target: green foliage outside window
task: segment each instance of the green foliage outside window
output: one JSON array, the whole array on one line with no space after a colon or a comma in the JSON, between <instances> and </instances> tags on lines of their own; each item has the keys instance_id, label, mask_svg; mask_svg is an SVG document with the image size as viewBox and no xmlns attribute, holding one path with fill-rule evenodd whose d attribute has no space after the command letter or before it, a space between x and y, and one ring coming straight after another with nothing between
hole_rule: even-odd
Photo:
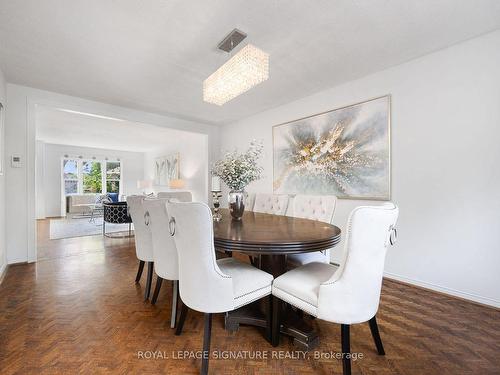
<instances>
[{"instance_id":1,"label":"green foliage outside window","mask_svg":"<svg viewBox=\"0 0 500 375\"><path fill-rule=\"evenodd\" d=\"M102 193L102 178L101 163L97 162L83 162L83 189L84 193Z\"/></svg>"}]
</instances>

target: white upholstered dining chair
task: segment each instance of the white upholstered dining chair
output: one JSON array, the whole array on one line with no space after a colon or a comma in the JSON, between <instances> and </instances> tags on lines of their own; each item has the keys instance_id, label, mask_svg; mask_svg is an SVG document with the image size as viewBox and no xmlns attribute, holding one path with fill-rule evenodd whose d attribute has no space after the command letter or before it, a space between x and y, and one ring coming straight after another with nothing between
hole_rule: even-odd
<instances>
[{"instance_id":1,"label":"white upholstered dining chair","mask_svg":"<svg viewBox=\"0 0 500 375\"><path fill-rule=\"evenodd\" d=\"M159 192L158 194L158 198L165 199L176 199L180 202L192 202L192 193L188 191L171 191L167 192Z\"/></svg>"},{"instance_id":2,"label":"white upholstered dining chair","mask_svg":"<svg viewBox=\"0 0 500 375\"><path fill-rule=\"evenodd\" d=\"M253 209L254 212L271 214L280 215L285 215L288 205L289 200L289 196L287 195L268 194L262 193L257 193L255 196L255 201Z\"/></svg>"},{"instance_id":3,"label":"white upholstered dining chair","mask_svg":"<svg viewBox=\"0 0 500 375\"><path fill-rule=\"evenodd\" d=\"M293 201L293 216L296 217L319 221L331 224L334 214L338 197L331 195L321 196L305 195L296 195ZM313 262L330 263L330 249L322 251L311 252L300 254L291 254L287 256L287 262L289 266L294 267Z\"/></svg>"},{"instance_id":4,"label":"white upholstered dining chair","mask_svg":"<svg viewBox=\"0 0 500 375\"><path fill-rule=\"evenodd\" d=\"M167 211L170 217L170 231L173 236L178 253L179 267L179 289L181 300L183 304L177 328L176 335L181 334L188 308L205 313L205 322L201 374L208 374L208 369L212 314L231 311L262 298L270 295L273 276L250 265L231 258L216 259L215 253L212 214L210 209L205 203L175 203L169 202L167 206ZM268 335L270 331L270 315L268 310Z\"/></svg>"},{"instance_id":5,"label":"white upholstered dining chair","mask_svg":"<svg viewBox=\"0 0 500 375\"><path fill-rule=\"evenodd\" d=\"M281 300L290 304L319 319L341 324L341 343L343 355L343 365L344 375L349 375L351 371L350 357L345 354L350 352L350 338L349 329L351 324L368 322L379 354L385 355L376 320L380 297L385 258L388 245L395 242L395 227L399 212L398 207L391 203L380 206L362 206L352 210L347 224L345 261L338 267L325 263L313 262L294 269L275 279L273 283L272 292L275 297L273 304L273 346L279 345L279 335L274 335L274 331L279 333Z\"/></svg>"},{"instance_id":6,"label":"white upholstered dining chair","mask_svg":"<svg viewBox=\"0 0 500 375\"><path fill-rule=\"evenodd\" d=\"M245 201L245 211L253 211L254 209L256 194L254 193L247 193L247 195Z\"/></svg>"},{"instance_id":7,"label":"white upholstered dining chair","mask_svg":"<svg viewBox=\"0 0 500 375\"><path fill-rule=\"evenodd\" d=\"M143 203L145 196L137 195L127 196L127 204L130 216L134 225L135 243L136 255L139 260L139 266L135 282L137 283L140 281L145 263L147 261L148 268L144 299L149 299L153 273L153 267L154 263L152 238L150 230L145 223L145 213Z\"/></svg>"},{"instance_id":8,"label":"white upholstered dining chair","mask_svg":"<svg viewBox=\"0 0 500 375\"><path fill-rule=\"evenodd\" d=\"M176 319L178 292L178 263L177 252L173 238L171 237L168 229L169 220L166 208L166 204L170 199L148 198L143 201L146 223L149 227L151 232L153 247L154 269L157 276L156 285L151 301L153 305L156 303L164 279L173 281L172 282L171 328L175 328Z\"/></svg>"}]
</instances>

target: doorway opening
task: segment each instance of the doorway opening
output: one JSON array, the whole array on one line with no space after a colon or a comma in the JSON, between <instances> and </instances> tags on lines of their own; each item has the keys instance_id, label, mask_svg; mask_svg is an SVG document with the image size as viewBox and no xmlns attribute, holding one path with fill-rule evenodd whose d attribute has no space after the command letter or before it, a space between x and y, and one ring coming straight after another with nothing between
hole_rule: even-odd
<instances>
[{"instance_id":1,"label":"doorway opening","mask_svg":"<svg viewBox=\"0 0 500 375\"><path fill-rule=\"evenodd\" d=\"M127 223L105 223L103 215L105 202L126 202L126 196L137 194L154 194L162 191L187 190L191 192L194 200L207 202L208 196L208 135L96 115L40 105L35 105L35 116L36 151L35 158L35 204L37 237L36 246L37 260L48 259L102 249L102 241L110 241L114 237L121 237L127 233L129 228ZM158 170L159 161L175 160L175 168L163 171ZM109 237L103 235L103 227Z\"/></svg>"}]
</instances>

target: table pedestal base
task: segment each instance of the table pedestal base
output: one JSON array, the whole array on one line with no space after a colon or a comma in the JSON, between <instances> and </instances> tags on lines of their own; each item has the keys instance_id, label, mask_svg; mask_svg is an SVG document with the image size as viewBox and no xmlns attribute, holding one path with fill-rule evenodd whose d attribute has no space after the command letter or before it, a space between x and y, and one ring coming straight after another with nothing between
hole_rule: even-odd
<instances>
[{"instance_id":1,"label":"table pedestal base","mask_svg":"<svg viewBox=\"0 0 500 375\"><path fill-rule=\"evenodd\" d=\"M280 333L289 336L293 338L293 344L299 348L300 350L307 351L314 349L319 345L319 337L317 333L309 323L300 315L291 309L289 309L288 313L283 314L281 319L282 323L280 327Z\"/></svg>"},{"instance_id":2,"label":"table pedestal base","mask_svg":"<svg viewBox=\"0 0 500 375\"><path fill-rule=\"evenodd\" d=\"M305 321L302 313L298 311L294 311L290 306L280 310L281 322L280 333L292 337L294 345L305 351L311 350L319 345L319 339L318 335L307 321ZM227 313L225 317L225 326L228 331L233 332L237 331L240 324L267 328L269 323L264 309L265 305L261 300ZM273 275L275 278L286 272L286 256L282 255L262 255L252 263L256 266L260 266L261 269ZM266 332L266 339L271 343L271 336L270 332Z\"/></svg>"},{"instance_id":3,"label":"table pedestal base","mask_svg":"<svg viewBox=\"0 0 500 375\"><path fill-rule=\"evenodd\" d=\"M250 304L242 307L236 310L226 313L225 318L225 329L231 332L237 332L240 324L244 325L248 325L266 328L267 324L267 320L265 315L262 311L258 302L256 303Z\"/></svg>"},{"instance_id":4,"label":"table pedestal base","mask_svg":"<svg viewBox=\"0 0 500 375\"><path fill-rule=\"evenodd\" d=\"M309 323L298 313L290 308L287 312L282 313L280 333L293 338L293 343L299 350L308 351L317 347L319 343L319 337L317 333ZM225 329L231 332L237 332L240 325L249 325L263 328L267 328L268 321L266 315L263 311L261 301L244 306L236 310L226 313L225 318ZM271 337L267 332L265 335L266 340L271 343Z\"/></svg>"}]
</instances>

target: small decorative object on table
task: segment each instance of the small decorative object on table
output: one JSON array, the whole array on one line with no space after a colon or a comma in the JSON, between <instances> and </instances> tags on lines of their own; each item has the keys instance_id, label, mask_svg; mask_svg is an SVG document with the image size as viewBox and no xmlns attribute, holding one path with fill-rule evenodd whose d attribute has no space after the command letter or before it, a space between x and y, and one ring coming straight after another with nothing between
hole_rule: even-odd
<instances>
[{"instance_id":1,"label":"small decorative object on table","mask_svg":"<svg viewBox=\"0 0 500 375\"><path fill-rule=\"evenodd\" d=\"M212 174L220 178L230 189L228 200L230 212L234 220L241 220L244 212L245 199L246 195L244 189L249 183L261 178L263 168L256 164L262 153L263 149L262 142L258 142L253 140L246 152L240 154L235 151L226 153L225 158L216 162L212 170Z\"/></svg>"},{"instance_id":2,"label":"small decorative object on table","mask_svg":"<svg viewBox=\"0 0 500 375\"><path fill-rule=\"evenodd\" d=\"M219 198L223 197L222 196L220 185L220 181L219 177L213 175L212 180L212 195L214 208L213 219L215 221L220 221L222 217L221 213L219 211L220 207L220 203Z\"/></svg>"}]
</instances>

